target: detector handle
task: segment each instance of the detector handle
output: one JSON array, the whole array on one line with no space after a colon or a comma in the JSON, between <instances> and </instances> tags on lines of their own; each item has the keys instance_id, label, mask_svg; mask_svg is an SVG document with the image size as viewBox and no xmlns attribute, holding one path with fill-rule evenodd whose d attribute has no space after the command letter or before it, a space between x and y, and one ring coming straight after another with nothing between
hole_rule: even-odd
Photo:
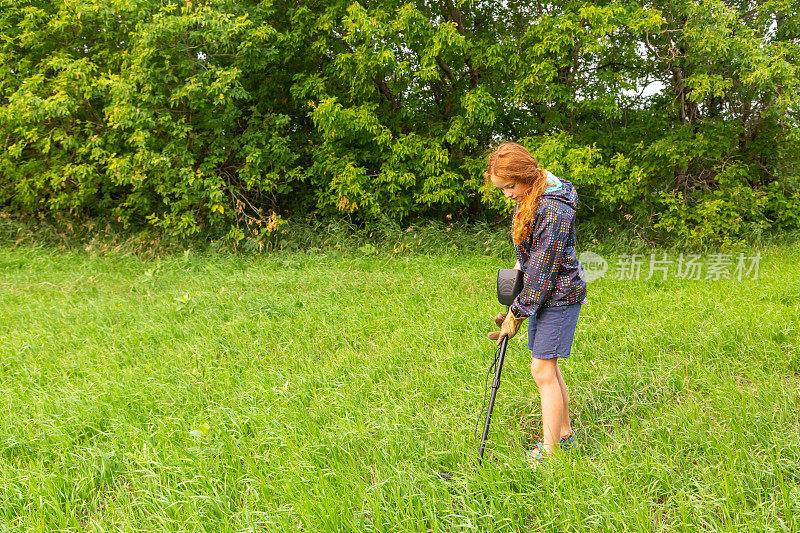
<instances>
[{"instance_id":1,"label":"detector handle","mask_svg":"<svg viewBox=\"0 0 800 533\"><path fill-rule=\"evenodd\" d=\"M524 283L524 275L523 271L516 269L499 269L497 279L497 296L500 303L506 306L511 306L518 294L522 291Z\"/></svg>"}]
</instances>

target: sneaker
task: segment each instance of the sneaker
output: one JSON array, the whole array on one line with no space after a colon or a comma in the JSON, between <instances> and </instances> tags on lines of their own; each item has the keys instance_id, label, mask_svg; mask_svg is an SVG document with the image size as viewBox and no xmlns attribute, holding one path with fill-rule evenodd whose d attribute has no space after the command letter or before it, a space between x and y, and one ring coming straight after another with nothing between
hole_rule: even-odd
<instances>
[{"instance_id":1,"label":"sneaker","mask_svg":"<svg viewBox=\"0 0 800 533\"><path fill-rule=\"evenodd\" d=\"M575 439L574 433L569 436L565 438L563 437L558 441L562 449L569 450L577 447L577 443Z\"/></svg>"},{"instance_id":2,"label":"sneaker","mask_svg":"<svg viewBox=\"0 0 800 533\"><path fill-rule=\"evenodd\" d=\"M524 456L525 460L531 468L535 469L552 458L545 452L544 443L537 443L533 448L524 451Z\"/></svg>"}]
</instances>

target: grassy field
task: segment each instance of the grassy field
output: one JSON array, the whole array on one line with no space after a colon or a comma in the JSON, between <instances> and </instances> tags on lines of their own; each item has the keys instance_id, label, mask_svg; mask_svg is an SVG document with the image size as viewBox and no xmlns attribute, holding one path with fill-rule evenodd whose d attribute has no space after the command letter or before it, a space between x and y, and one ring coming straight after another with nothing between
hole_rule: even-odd
<instances>
[{"instance_id":1,"label":"grassy field","mask_svg":"<svg viewBox=\"0 0 800 533\"><path fill-rule=\"evenodd\" d=\"M239 256L187 252L154 257L45 248L24 244L0 247L0 531L799 531L800 519L800 245L763 247L758 280L618 280L609 275L589 284L589 304L583 306L572 357L561 367L572 393L572 409L581 446L534 473L522 460L523 448L539 439L540 414L524 333L510 343L483 470L475 474L474 428L494 347L485 337L500 306L493 295L496 269L514 264L508 244L503 258L455 249L437 254L320 250Z\"/></svg>"}]
</instances>

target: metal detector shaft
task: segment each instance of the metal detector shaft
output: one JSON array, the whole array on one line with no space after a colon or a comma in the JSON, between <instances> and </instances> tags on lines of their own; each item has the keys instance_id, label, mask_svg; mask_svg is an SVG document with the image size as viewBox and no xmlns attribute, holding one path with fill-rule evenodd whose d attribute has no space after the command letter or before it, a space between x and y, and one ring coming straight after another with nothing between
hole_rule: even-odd
<instances>
[{"instance_id":1,"label":"metal detector shaft","mask_svg":"<svg viewBox=\"0 0 800 533\"><path fill-rule=\"evenodd\" d=\"M508 340L507 336L502 339L494 378L491 387L492 389L489 401L487 413L480 443L478 465L481 466L483 458L484 450L489 431L490 423L497 392L500 384L500 379Z\"/></svg>"},{"instance_id":2,"label":"metal detector shaft","mask_svg":"<svg viewBox=\"0 0 800 533\"><path fill-rule=\"evenodd\" d=\"M511 312L510 307L522 290L524 283L524 275L522 271L517 269L501 269L498 271L497 284L497 292L498 300L501 304L506 306L506 314ZM507 346L509 338L506 335L501 342L500 349L496 364L495 375L491 385L492 389L491 393L479 450L478 466L482 466L483 455L488 434L494 405L499 385Z\"/></svg>"}]
</instances>

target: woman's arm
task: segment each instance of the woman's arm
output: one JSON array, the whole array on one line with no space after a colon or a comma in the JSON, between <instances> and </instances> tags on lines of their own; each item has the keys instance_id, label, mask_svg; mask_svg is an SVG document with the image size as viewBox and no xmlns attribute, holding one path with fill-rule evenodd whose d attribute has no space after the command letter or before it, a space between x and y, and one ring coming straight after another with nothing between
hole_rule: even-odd
<instances>
[{"instance_id":1,"label":"woman's arm","mask_svg":"<svg viewBox=\"0 0 800 533\"><path fill-rule=\"evenodd\" d=\"M525 273L523 290L517 297L511 307L511 311L518 317L528 317L537 313L539 309L549 296L555 286L559 266L562 261L565 248L569 238L570 217L555 205L549 204L537 218L536 226L532 236L536 244L532 249Z\"/></svg>"}]
</instances>

